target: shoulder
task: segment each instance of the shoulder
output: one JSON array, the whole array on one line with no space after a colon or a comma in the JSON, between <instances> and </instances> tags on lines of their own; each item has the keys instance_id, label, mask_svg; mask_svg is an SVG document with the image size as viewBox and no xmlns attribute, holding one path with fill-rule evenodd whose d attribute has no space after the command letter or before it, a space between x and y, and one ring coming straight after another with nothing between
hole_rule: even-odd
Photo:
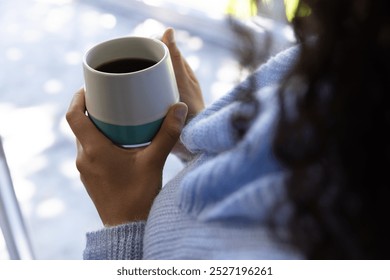
<instances>
[{"instance_id":1,"label":"shoulder","mask_svg":"<svg viewBox=\"0 0 390 280\"><path fill-rule=\"evenodd\" d=\"M300 50L299 46L297 45L280 52L277 54L269 58L266 63L260 65L258 69L254 73L256 81L256 86L260 89L266 86L274 85L280 83L283 78L284 78L291 68L296 62L298 58Z\"/></svg>"}]
</instances>

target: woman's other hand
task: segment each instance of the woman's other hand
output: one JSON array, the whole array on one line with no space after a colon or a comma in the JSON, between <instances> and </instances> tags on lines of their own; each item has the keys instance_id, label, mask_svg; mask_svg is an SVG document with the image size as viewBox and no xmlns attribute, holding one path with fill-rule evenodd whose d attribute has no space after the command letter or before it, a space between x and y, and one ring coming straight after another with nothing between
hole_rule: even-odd
<instances>
[{"instance_id":1,"label":"woman's other hand","mask_svg":"<svg viewBox=\"0 0 390 280\"><path fill-rule=\"evenodd\" d=\"M169 50L174 70L181 101L188 105L188 118L191 118L203 110L205 106L200 86L198 81L193 71L187 62L182 55L176 44L174 33L174 31L172 28L168 28L164 33L162 37L162 41L166 44Z\"/></svg>"},{"instance_id":2,"label":"woman's other hand","mask_svg":"<svg viewBox=\"0 0 390 280\"><path fill-rule=\"evenodd\" d=\"M205 107L200 85L193 71L181 53L176 44L174 32L173 28L168 28L164 33L161 40L166 44L169 50L174 70L181 101L185 103L188 107L188 113L186 122L202 111ZM192 155L184 146L179 140L171 152L183 161L187 161L191 159Z\"/></svg>"}]
</instances>

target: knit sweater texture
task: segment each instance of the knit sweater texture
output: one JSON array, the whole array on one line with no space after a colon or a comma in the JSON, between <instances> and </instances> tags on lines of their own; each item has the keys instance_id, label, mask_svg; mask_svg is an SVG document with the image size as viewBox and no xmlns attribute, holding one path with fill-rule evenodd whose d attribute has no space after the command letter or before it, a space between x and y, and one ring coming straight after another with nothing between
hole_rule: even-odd
<instances>
[{"instance_id":1,"label":"knit sweater texture","mask_svg":"<svg viewBox=\"0 0 390 280\"><path fill-rule=\"evenodd\" d=\"M294 62L299 50L294 46L273 57L253 74L256 88L256 97L259 101L260 109L243 138L238 138L232 124L232 116L253 110L252 106L239 101L239 94L249 86L249 78L241 83L219 100L212 104L187 124L181 135L181 141L194 156L177 176L164 186L154 202L147 221L139 221L112 227L104 228L98 231L87 233L87 241L83 259L298 259L303 257L291 246L273 238L267 222L269 215L273 214L281 226L289 212L288 207L276 215L271 212L276 199L284 195L283 182L285 173L272 152L272 142L278 114L277 92L280 81Z\"/></svg>"}]
</instances>

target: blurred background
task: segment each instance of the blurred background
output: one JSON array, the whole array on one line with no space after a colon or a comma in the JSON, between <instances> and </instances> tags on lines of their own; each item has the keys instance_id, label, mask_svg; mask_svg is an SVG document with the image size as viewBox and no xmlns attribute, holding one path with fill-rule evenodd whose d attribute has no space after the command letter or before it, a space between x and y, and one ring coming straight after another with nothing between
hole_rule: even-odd
<instances>
[{"instance_id":1,"label":"blurred background","mask_svg":"<svg viewBox=\"0 0 390 280\"><path fill-rule=\"evenodd\" d=\"M85 232L101 229L102 225L96 211L80 181L75 165L75 140L64 117L73 93L83 85L81 61L83 54L93 45L105 40L129 35L160 37L167 26L175 27L178 45L195 72L201 84L206 103L209 104L224 94L247 75L241 70L232 52L236 40L226 20L226 14L233 14L257 34L272 32L275 38L271 54L293 43L293 35L286 23L286 14L283 8L284 0L265 1L264 9L254 11L246 0L79 0L15 0L0 2L0 133L14 187L35 259L81 259L85 243ZM174 176L182 166L174 156L170 156L164 170L164 182ZM0 231L0 260L10 258L4 238ZM255 18L248 20L248 16L256 14Z\"/></svg>"}]
</instances>

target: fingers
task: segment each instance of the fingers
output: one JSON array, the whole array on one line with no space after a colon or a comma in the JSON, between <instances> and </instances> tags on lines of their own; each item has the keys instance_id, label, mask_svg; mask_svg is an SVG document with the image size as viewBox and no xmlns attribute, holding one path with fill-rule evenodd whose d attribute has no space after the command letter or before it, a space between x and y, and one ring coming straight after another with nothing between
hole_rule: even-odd
<instances>
[{"instance_id":1,"label":"fingers","mask_svg":"<svg viewBox=\"0 0 390 280\"><path fill-rule=\"evenodd\" d=\"M168 28L164 33L162 37L162 41L166 44L169 50L173 66L181 101L187 104L188 108L188 112L189 116L193 116L200 112L204 107L204 103L200 86L199 82L190 66L182 55L176 44L174 35L174 31L172 28Z\"/></svg>"},{"instance_id":2,"label":"fingers","mask_svg":"<svg viewBox=\"0 0 390 280\"><path fill-rule=\"evenodd\" d=\"M66 115L66 118L73 132L80 143L84 148L87 143L100 143L109 144L110 142L94 125L85 113L86 112L85 99L84 89L80 89L80 90L76 92L72 100Z\"/></svg>"},{"instance_id":3,"label":"fingers","mask_svg":"<svg viewBox=\"0 0 390 280\"><path fill-rule=\"evenodd\" d=\"M179 102L171 107L159 131L148 148L148 152L154 157L154 162L162 166L171 151L178 140L185 122L188 110L186 103Z\"/></svg>"},{"instance_id":4,"label":"fingers","mask_svg":"<svg viewBox=\"0 0 390 280\"><path fill-rule=\"evenodd\" d=\"M164 33L162 39L162 40L167 46L169 50L174 70L175 74L177 80L185 79L187 74L187 68L191 68L187 65L187 63L183 58L180 51L177 46L175 40L174 29L170 28L168 28Z\"/></svg>"}]
</instances>

